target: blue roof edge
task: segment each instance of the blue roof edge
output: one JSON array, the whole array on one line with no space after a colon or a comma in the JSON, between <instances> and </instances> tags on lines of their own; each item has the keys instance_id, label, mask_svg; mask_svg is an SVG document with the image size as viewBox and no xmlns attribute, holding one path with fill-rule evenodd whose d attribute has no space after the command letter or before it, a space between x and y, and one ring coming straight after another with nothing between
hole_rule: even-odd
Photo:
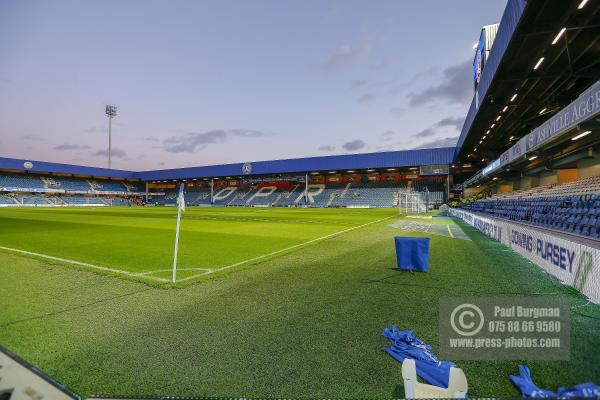
<instances>
[{"instance_id":1,"label":"blue roof edge","mask_svg":"<svg viewBox=\"0 0 600 400\"><path fill-rule=\"evenodd\" d=\"M457 149L450 147L442 148L418 149L397 151L311 157L264 161L190 167L171 169L143 171L132 171L75 165L22 159L6 158L0 157L0 169L7 169L29 171L40 173L59 173L125 179L156 180L235 176L239 176L247 174L259 175L264 174L278 174L301 173L310 171L339 170L400 167L439 164L452 164Z\"/></svg>"},{"instance_id":2,"label":"blue roof edge","mask_svg":"<svg viewBox=\"0 0 600 400\"><path fill-rule=\"evenodd\" d=\"M25 159L19 159L0 157L0 169L8 169L19 170L43 173L60 173L101 177L128 179L137 179L133 171L84 166L40 161Z\"/></svg>"},{"instance_id":3,"label":"blue roof edge","mask_svg":"<svg viewBox=\"0 0 600 400\"><path fill-rule=\"evenodd\" d=\"M480 82L476 90L478 95L474 95L462 128L456 147L456 156L458 156L473 123L478 111L479 105L476 103L478 99L484 100L495 76L499 66L518 26L527 5L527 0L509 0L506 6L499 26L498 31L490 52L489 58L483 70Z\"/></svg>"}]
</instances>

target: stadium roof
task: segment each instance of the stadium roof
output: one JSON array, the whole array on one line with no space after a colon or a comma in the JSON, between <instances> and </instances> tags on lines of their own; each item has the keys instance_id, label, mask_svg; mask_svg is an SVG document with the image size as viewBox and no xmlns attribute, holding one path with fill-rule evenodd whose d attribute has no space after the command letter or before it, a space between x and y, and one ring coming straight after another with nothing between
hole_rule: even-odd
<instances>
[{"instance_id":1,"label":"stadium roof","mask_svg":"<svg viewBox=\"0 0 600 400\"><path fill-rule=\"evenodd\" d=\"M509 0L500 23L499 29L468 113L457 144L457 160L483 165L492 160L574 100L597 80L600 73L600 1Z\"/></svg>"},{"instance_id":2,"label":"stadium roof","mask_svg":"<svg viewBox=\"0 0 600 400\"><path fill-rule=\"evenodd\" d=\"M297 173L320 171L378 168L407 167L426 165L451 164L454 158L455 147L439 148L357 154L314 157L217 165L138 172L55 163L35 161L22 159L0 158L0 169L10 170L29 171L39 173L54 173L126 179L157 180L166 180L249 175L263 175Z\"/></svg>"},{"instance_id":3,"label":"stadium roof","mask_svg":"<svg viewBox=\"0 0 600 400\"><path fill-rule=\"evenodd\" d=\"M24 171L29 171L39 173L48 173L93 176L96 177L105 177L125 179L136 179L134 172L130 171L102 168L83 166L67 164L37 161L22 159L4 158L0 156L0 169Z\"/></svg>"},{"instance_id":4,"label":"stadium roof","mask_svg":"<svg viewBox=\"0 0 600 400\"><path fill-rule=\"evenodd\" d=\"M242 163L163 170L141 172L136 175L144 181L153 180L166 180L211 177L238 176L248 174L248 168L252 175L261 175L299 173L315 171L333 171L359 169L401 167L410 167L424 165L451 164L453 161L455 148L440 148L357 154L315 157Z\"/></svg>"}]
</instances>

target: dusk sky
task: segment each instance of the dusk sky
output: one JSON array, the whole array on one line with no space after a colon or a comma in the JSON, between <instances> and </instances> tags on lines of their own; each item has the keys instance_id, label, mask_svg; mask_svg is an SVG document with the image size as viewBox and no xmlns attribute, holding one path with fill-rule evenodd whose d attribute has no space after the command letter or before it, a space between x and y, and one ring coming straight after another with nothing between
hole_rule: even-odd
<instances>
[{"instance_id":1,"label":"dusk sky","mask_svg":"<svg viewBox=\"0 0 600 400\"><path fill-rule=\"evenodd\" d=\"M106 103L116 104L119 114L113 122L113 168L142 170L323 155L356 153L454 145L473 94L472 72L473 46L483 25L499 22L507 0L469 0L315 1L311 0L125 1L1 0L0 5L0 156L106 167L108 121L103 111Z\"/></svg>"}]
</instances>

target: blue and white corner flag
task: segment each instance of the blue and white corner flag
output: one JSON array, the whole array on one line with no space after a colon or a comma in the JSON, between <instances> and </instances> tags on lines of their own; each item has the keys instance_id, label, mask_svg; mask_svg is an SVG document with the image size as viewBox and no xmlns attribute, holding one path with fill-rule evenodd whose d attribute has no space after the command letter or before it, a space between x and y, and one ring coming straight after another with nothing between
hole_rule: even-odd
<instances>
[{"instance_id":1,"label":"blue and white corner flag","mask_svg":"<svg viewBox=\"0 0 600 400\"><path fill-rule=\"evenodd\" d=\"M184 185L185 184L181 183L177 200L178 210L184 212L185 210L185 206L184 189Z\"/></svg>"},{"instance_id":2,"label":"blue and white corner flag","mask_svg":"<svg viewBox=\"0 0 600 400\"><path fill-rule=\"evenodd\" d=\"M172 282L175 283L176 281L177 259L178 255L178 246L180 225L181 213L185 211L184 183L181 183L177 200L178 211L177 220L175 240L174 256L173 265L173 269Z\"/></svg>"}]
</instances>

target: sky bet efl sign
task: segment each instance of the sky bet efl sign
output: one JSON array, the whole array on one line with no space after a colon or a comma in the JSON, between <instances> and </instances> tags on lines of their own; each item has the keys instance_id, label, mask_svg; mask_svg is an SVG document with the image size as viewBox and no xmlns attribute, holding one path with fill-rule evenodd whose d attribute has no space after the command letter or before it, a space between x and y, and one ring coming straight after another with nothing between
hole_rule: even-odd
<instances>
[{"instance_id":1,"label":"sky bet efl sign","mask_svg":"<svg viewBox=\"0 0 600 400\"><path fill-rule=\"evenodd\" d=\"M497 219L486 217L456 209L450 209L451 214L462 219L469 224L493 239L502 243L540 267L548 273L558 278L563 283L574 287L596 304L600 304L600 249L591 247L583 244L568 240L566 235L555 235L535 228Z\"/></svg>"}]
</instances>

